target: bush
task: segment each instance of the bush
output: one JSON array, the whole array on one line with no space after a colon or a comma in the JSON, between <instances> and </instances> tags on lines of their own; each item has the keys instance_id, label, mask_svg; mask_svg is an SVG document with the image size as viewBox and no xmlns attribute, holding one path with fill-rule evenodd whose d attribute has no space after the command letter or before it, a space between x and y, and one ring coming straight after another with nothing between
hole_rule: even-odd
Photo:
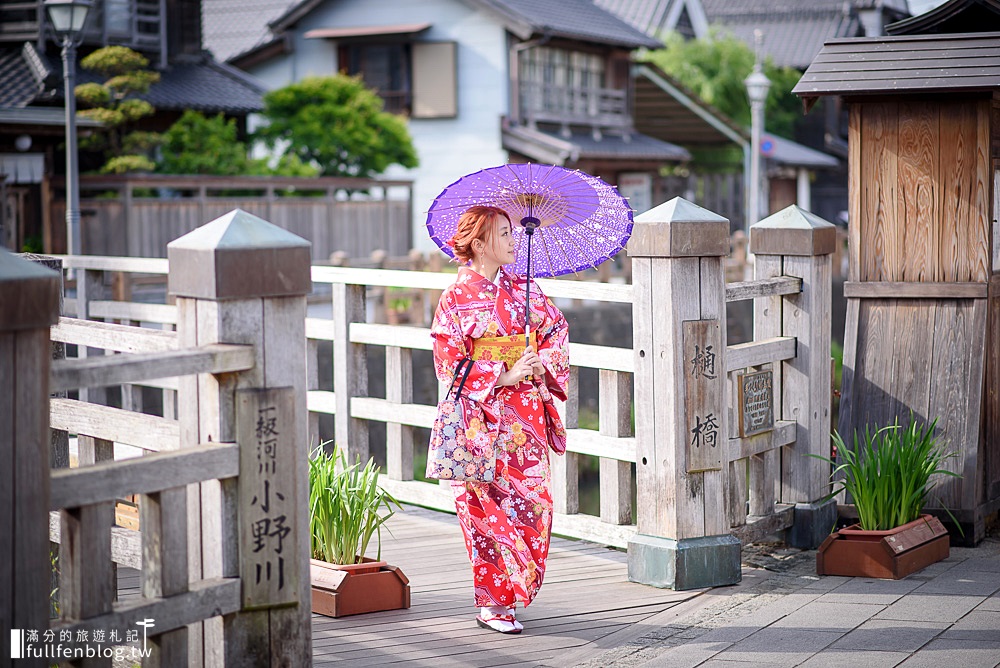
<instances>
[{"instance_id":1,"label":"bush","mask_svg":"<svg viewBox=\"0 0 1000 668\"><path fill-rule=\"evenodd\" d=\"M812 455L835 466L831 476L840 487L826 498L832 498L843 491L849 494L857 509L862 530L888 530L913 521L919 518L935 484L930 478L936 474L961 477L958 473L943 468L943 464L958 454L943 451L934 435L937 419L921 427L911 412L909 425L901 427L896 419L892 425L878 428L873 432L867 426L862 440L855 429L852 448L848 448L839 433L834 431L833 440L837 448L839 464L828 458Z\"/></svg>"}]
</instances>

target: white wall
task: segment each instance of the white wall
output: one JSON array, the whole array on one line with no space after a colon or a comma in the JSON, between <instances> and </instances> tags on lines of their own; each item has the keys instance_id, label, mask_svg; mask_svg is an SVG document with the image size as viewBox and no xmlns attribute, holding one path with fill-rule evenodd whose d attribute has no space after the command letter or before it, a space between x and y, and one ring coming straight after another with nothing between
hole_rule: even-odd
<instances>
[{"instance_id":1,"label":"white wall","mask_svg":"<svg viewBox=\"0 0 1000 668\"><path fill-rule=\"evenodd\" d=\"M391 24L432 23L432 27L418 36L421 41L457 41L458 113L455 119L421 119L408 121L421 166L411 171L394 166L384 175L389 178L405 178L414 180L413 237L415 247L426 251L436 247L425 232L426 211L437 194L446 186L467 173L506 162L507 154L501 147L500 117L508 111L508 59L506 31L498 19L459 0L341 0L325 3L294 27L294 52L252 69L251 73L273 89L311 75L328 75L337 71L335 43L330 40L303 38L304 33L317 28L374 26Z\"/></svg>"}]
</instances>

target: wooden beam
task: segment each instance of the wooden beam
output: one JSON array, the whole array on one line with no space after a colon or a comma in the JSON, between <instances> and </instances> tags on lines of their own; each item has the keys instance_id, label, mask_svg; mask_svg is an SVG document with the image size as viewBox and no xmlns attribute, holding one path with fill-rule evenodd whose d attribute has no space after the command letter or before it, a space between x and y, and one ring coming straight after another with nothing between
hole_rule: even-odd
<instances>
[{"instance_id":1,"label":"wooden beam","mask_svg":"<svg viewBox=\"0 0 1000 668\"><path fill-rule=\"evenodd\" d=\"M63 398L51 398L50 403L50 419L52 429L61 430L134 446L150 451L158 451L171 448L164 447L164 443L176 443L179 437L179 429L177 421L96 404Z\"/></svg>"},{"instance_id":2,"label":"wooden beam","mask_svg":"<svg viewBox=\"0 0 1000 668\"><path fill-rule=\"evenodd\" d=\"M56 470L51 475L50 510L79 507L104 501L111 501L132 494L148 494L203 481L236 477L239 472L237 444L205 444L198 447L157 453L142 457L107 462L81 468Z\"/></svg>"},{"instance_id":3,"label":"wooden beam","mask_svg":"<svg viewBox=\"0 0 1000 668\"><path fill-rule=\"evenodd\" d=\"M108 319L129 320L162 324L176 324L177 319L176 306L167 304L158 304L114 301L96 300L89 303L89 317L100 317Z\"/></svg>"},{"instance_id":4,"label":"wooden beam","mask_svg":"<svg viewBox=\"0 0 1000 668\"><path fill-rule=\"evenodd\" d=\"M778 336L727 347L727 357L726 364L728 372L769 363L774 363L795 358L797 347L797 341L795 337Z\"/></svg>"},{"instance_id":5,"label":"wooden beam","mask_svg":"<svg viewBox=\"0 0 1000 668\"><path fill-rule=\"evenodd\" d=\"M794 506L788 505L775 504L773 513L763 517L748 517L745 525L731 528L731 533L739 539L743 545L761 541L768 536L775 534L792 526L794 517Z\"/></svg>"},{"instance_id":6,"label":"wooden beam","mask_svg":"<svg viewBox=\"0 0 1000 668\"><path fill-rule=\"evenodd\" d=\"M224 344L214 344L191 349L144 354L140 354L58 361L53 362L50 391L55 392L79 388L96 387L139 382L146 379L170 377L203 373L216 374L251 369L254 365L254 352L252 347Z\"/></svg>"},{"instance_id":7,"label":"wooden beam","mask_svg":"<svg viewBox=\"0 0 1000 668\"><path fill-rule=\"evenodd\" d=\"M351 417L355 418L427 428L432 427L436 416L436 407L422 404L405 404L393 402L384 399L369 397L352 397L350 404Z\"/></svg>"},{"instance_id":8,"label":"wooden beam","mask_svg":"<svg viewBox=\"0 0 1000 668\"><path fill-rule=\"evenodd\" d=\"M310 412L322 413L327 414L334 415L336 411L336 396L334 392L321 390L309 390L307 393L307 407Z\"/></svg>"},{"instance_id":9,"label":"wooden beam","mask_svg":"<svg viewBox=\"0 0 1000 668\"><path fill-rule=\"evenodd\" d=\"M111 526L111 560L119 565L138 570L143 569L141 546L141 531L121 527ZM61 541L61 516L58 511L54 511L49 514L49 541L58 545Z\"/></svg>"},{"instance_id":10,"label":"wooden beam","mask_svg":"<svg viewBox=\"0 0 1000 668\"><path fill-rule=\"evenodd\" d=\"M168 261L164 258L142 258L120 257L75 255L77 256L62 256L65 268L116 271L135 273L160 274L164 275L168 274Z\"/></svg>"},{"instance_id":11,"label":"wooden beam","mask_svg":"<svg viewBox=\"0 0 1000 668\"><path fill-rule=\"evenodd\" d=\"M317 283L358 285L388 287L403 287L413 289L444 290L455 281L454 273L420 272L397 270L312 266L312 280ZM613 284L562 279L536 279L539 286L547 296L552 297L626 303L632 303L632 286L624 284Z\"/></svg>"},{"instance_id":12,"label":"wooden beam","mask_svg":"<svg viewBox=\"0 0 1000 668\"><path fill-rule=\"evenodd\" d=\"M175 333L165 331L62 317L57 325L53 326L50 331L51 340L126 353L140 353L157 352L177 349L177 338Z\"/></svg>"},{"instance_id":13,"label":"wooden beam","mask_svg":"<svg viewBox=\"0 0 1000 668\"><path fill-rule=\"evenodd\" d=\"M976 282L890 282L886 281L862 282L850 281L844 283L844 296L848 298L918 299L986 299L988 284Z\"/></svg>"},{"instance_id":14,"label":"wooden beam","mask_svg":"<svg viewBox=\"0 0 1000 668\"><path fill-rule=\"evenodd\" d=\"M780 276L778 277L731 283L727 284L725 290L725 299L727 303L757 298L795 294L801 292L802 286L802 279L796 277Z\"/></svg>"},{"instance_id":15,"label":"wooden beam","mask_svg":"<svg viewBox=\"0 0 1000 668\"><path fill-rule=\"evenodd\" d=\"M116 606L112 612L78 622L55 623L51 627L57 634L67 629L75 638L79 632L92 633L96 630L135 628L136 622L151 618L155 620L155 630L157 634L184 627L188 624L220 615L228 615L240 609L240 580L236 578L215 578L193 582L188 592L172 596L153 598L139 598Z\"/></svg>"},{"instance_id":16,"label":"wooden beam","mask_svg":"<svg viewBox=\"0 0 1000 668\"><path fill-rule=\"evenodd\" d=\"M733 461L762 454L796 442L797 422L777 419L774 430L742 438L729 438L729 445L730 450L729 459Z\"/></svg>"}]
</instances>

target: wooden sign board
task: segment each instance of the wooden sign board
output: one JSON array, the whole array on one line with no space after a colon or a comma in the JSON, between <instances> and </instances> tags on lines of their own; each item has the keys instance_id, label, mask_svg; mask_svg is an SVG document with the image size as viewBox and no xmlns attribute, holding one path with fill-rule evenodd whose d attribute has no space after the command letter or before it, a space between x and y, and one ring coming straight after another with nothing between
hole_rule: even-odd
<instances>
[{"instance_id":1,"label":"wooden sign board","mask_svg":"<svg viewBox=\"0 0 1000 668\"><path fill-rule=\"evenodd\" d=\"M773 430L774 424L773 372L768 370L758 372L738 374L738 396L737 405L739 409L739 431L741 438Z\"/></svg>"},{"instance_id":2,"label":"wooden sign board","mask_svg":"<svg viewBox=\"0 0 1000 668\"><path fill-rule=\"evenodd\" d=\"M719 355L722 350L722 340L720 320L697 320L682 322L682 344L684 356L683 385L685 395L685 416L687 447L686 472L695 472L722 469L722 449L728 442L723 426L725 368Z\"/></svg>"},{"instance_id":3,"label":"wooden sign board","mask_svg":"<svg viewBox=\"0 0 1000 668\"><path fill-rule=\"evenodd\" d=\"M295 486L295 423L294 388L288 388L237 390L236 438L240 449L239 502L240 571L244 609L259 609L298 603L299 564L296 513L300 511Z\"/></svg>"}]
</instances>

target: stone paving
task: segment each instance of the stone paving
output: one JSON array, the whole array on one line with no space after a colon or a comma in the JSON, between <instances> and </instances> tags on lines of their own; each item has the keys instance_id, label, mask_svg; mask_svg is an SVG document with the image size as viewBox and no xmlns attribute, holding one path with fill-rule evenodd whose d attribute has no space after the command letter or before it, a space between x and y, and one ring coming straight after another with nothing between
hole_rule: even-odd
<instances>
[{"instance_id":1,"label":"stone paving","mask_svg":"<svg viewBox=\"0 0 1000 668\"><path fill-rule=\"evenodd\" d=\"M807 668L870 667L997 668L1000 664L1000 537L992 535L975 548L952 548L949 558L899 581L815 575L815 551L798 552L793 550L744 554L744 582L737 586L714 589L704 595L704 607L654 629L635 640L592 657L580 665L590 668L607 666L657 668L736 668L740 666L803 666Z\"/></svg>"}]
</instances>

